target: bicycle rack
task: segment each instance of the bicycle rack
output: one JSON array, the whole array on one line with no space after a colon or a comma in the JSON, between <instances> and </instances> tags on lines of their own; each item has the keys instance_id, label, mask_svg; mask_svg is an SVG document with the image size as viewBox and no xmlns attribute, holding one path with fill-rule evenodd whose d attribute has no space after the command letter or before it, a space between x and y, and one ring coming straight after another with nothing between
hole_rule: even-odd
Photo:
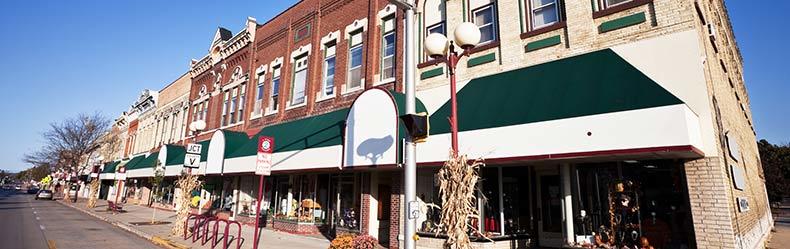
<instances>
[{"instance_id":1,"label":"bicycle rack","mask_svg":"<svg viewBox=\"0 0 790 249\"><path fill-rule=\"evenodd\" d=\"M213 219L214 223L213 228L214 230L211 239L211 247L214 248L219 242L218 236L219 234L219 227L221 223L225 223L225 227L227 228L228 224L228 220L218 219ZM223 234L224 236L222 237L227 237L227 232Z\"/></svg>"},{"instance_id":2,"label":"bicycle rack","mask_svg":"<svg viewBox=\"0 0 790 249\"><path fill-rule=\"evenodd\" d=\"M192 241L193 243L197 241L207 234L208 231L204 231L201 236L201 228L205 227L204 226L204 223L208 221L209 217L202 215L196 215L196 217L193 223L192 232L193 230Z\"/></svg>"},{"instance_id":3,"label":"bicycle rack","mask_svg":"<svg viewBox=\"0 0 790 249\"><path fill-rule=\"evenodd\" d=\"M230 230L230 225L236 225L237 227L237 235L235 239L237 244L236 248L239 249L241 248L241 242L242 238L241 236L242 228L241 224L237 221L229 221L228 224L225 229L226 236L225 237L225 243L224 241L225 247L222 249L227 249L227 240Z\"/></svg>"},{"instance_id":4,"label":"bicycle rack","mask_svg":"<svg viewBox=\"0 0 790 249\"><path fill-rule=\"evenodd\" d=\"M184 230L184 240L187 240L188 236L187 237L188 233L189 230L193 230L193 232L191 236L194 236L194 224L196 224L201 215L193 214L189 214L186 220L185 219ZM194 223L192 228L189 227L189 223L190 219L196 220L195 221L195 223Z\"/></svg>"}]
</instances>

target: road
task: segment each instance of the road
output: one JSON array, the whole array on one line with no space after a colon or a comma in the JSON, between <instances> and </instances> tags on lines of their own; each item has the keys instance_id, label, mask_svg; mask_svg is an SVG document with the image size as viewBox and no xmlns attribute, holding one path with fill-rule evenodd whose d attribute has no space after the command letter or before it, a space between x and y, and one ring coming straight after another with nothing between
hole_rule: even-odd
<instances>
[{"instance_id":1,"label":"road","mask_svg":"<svg viewBox=\"0 0 790 249\"><path fill-rule=\"evenodd\" d=\"M34 196L21 193L14 191L0 190L0 249L46 249L50 248L69 249L108 248L116 249L149 248L160 248L147 240L120 229L110 224L87 215L81 212L65 206L55 201L41 200L34 200Z\"/></svg>"}]
</instances>

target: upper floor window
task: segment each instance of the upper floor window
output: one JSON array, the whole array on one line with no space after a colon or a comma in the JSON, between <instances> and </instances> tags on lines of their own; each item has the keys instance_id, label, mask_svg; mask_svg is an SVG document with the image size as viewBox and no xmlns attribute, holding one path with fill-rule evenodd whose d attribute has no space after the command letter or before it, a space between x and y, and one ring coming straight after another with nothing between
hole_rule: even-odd
<instances>
[{"instance_id":1,"label":"upper floor window","mask_svg":"<svg viewBox=\"0 0 790 249\"><path fill-rule=\"evenodd\" d=\"M254 108L253 113L253 115L261 115L263 99L264 97L264 84L265 76L263 73L259 74L258 75L258 79L256 87Z\"/></svg>"},{"instance_id":2,"label":"upper floor window","mask_svg":"<svg viewBox=\"0 0 790 249\"><path fill-rule=\"evenodd\" d=\"M481 32L480 44L485 44L497 40L498 35L497 32L497 27L496 2L493 2L486 5L480 7L472 11L472 15L473 21L479 28Z\"/></svg>"},{"instance_id":3,"label":"upper floor window","mask_svg":"<svg viewBox=\"0 0 790 249\"><path fill-rule=\"evenodd\" d=\"M230 95L229 91L224 91L223 103L222 106L223 106L221 120L221 126L225 126L228 125L228 112L230 103L229 100Z\"/></svg>"},{"instance_id":4,"label":"upper floor window","mask_svg":"<svg viewBox=\"0 0 790 249\"><path fill-rule=\"evenodd\" d=\"M349 54L348 80L347 89L349 91L358 89L362 87L363 79L362 67L363 61L363 50L362 31L360 30L355 33L351 34Z\"/></svg>"},{"instance_id":5,"label":"upper floor window","mask_svg":"<svg viewBox=\"0 0 790 249\"><path fill-rule=\"evenodd\" d=\"M556 23L560 21L560 6L559 0L529 0L530 29L530 30L534 30L549 26Z\"/></svg>"},{"instance_id":6,"label":"upper floor window","mask_svg":"<svg viewBox=\"0 0 790 249\"><path fill-rule=\"evenodd\" d=\"M294 71L294 75L291 86L290 105L291 106L299 105L305 103L305 92L307 77L307 68L308 56L304 55L295 60Z\"/></svg>"},{"instance_id":7,"label":"upper floor window","mask_svg":"<svg viewBox=\"0 0 790 249\"><path fill-rule=\"evenodd\" d=\"M602 5L600 6L604 7L600 9L605 9L611 7L628 2L632 1L634 0L602 0Z\"/></svg>"},{"instance_id":8,"label":"upper floor window","mask_svg":"<svg viewBox=\"0 0 790 249\"><path fill-rule=\"evenodd\" d=\"M334 95L334 79L335 73L336 51L336 44L333 42L325 45L325 51L323 67L322 85L321 96L330 96Z\"/></svg>"},{"instance_id":9,"label":"upper floor window","mask_svg":"<svg viewBox=\"0 0 790 249\"><path fill-rule=\"evenodd\" d=\"M396 42L395 35L396 37L395 26L395 19L393 15L389 17L384 19L382 25L382 36L381 75L381 79L384 80L391 79L395 77L395 62Z\"/></svg>"},{"instance_id":10,"label":"upper floor window","mask_svg":"<svg viewBox=\"0 0 790 249\"><path fill-rule=\"evenodd\" d=\"M425 0L425 1L422 7L423 8L422 23L425 23L424 30L424 34L426 37L432 33L439 33L447 36L446 27L446 10L445 6L446 0ZM427 61L431 59L431 58L423 53L423 61ZM422 49L418 50L422 52Z\"/></svg>"},{"instance_id":11,"label":"upper floor window","mask_svg":"<svg viewBox=\"0 0 790 249\"><path fill-rule=\"evenodd\" d=\"M270 111L277 111L278 109L278 104L279 90L281 67L282 66L278 65L272 70L272 86L270 97Z\"/></svg>"},{"instance_id":12,"label":"upper floor window","mask_svg":"<svg viewBox=\"0 0 790 249\"><path fill-rule=\"evenodd\" d=\"M242 84L238 87L239 91L239 101L237 105L238 107L238 114L237 121L240 122L244 121L244 108L246 104L246 84Z\"/></svg>"}]
</instances>

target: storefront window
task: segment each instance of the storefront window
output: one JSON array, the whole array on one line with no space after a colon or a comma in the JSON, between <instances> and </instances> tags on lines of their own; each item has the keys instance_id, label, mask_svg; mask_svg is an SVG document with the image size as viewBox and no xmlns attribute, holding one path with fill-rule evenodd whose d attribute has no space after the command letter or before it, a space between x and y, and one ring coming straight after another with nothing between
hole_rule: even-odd
<instances>
[{"instance_id":1,"label":"storefront window","mask_svg":"<svg viewBox=\"0 0 790 249\"><path fill-rule=\"evenodd\" d=\"M422 210L425 215L420 217L417 221L417 228L419 232L430 234L435 234L440 232L441 214L441 200L439 196L439 188L436 176L438 173L438 169L423 169L418 171L417 176L417 197L422 203Z\"/></svg>"},{"instance_id":2,"label":"storefront window","mask_svg":"<svg viewBox=\"0 0 790 249\"><path fill-rule=\"evenodd\" d=\"M531 221L530 216L531 208L531 204L529 179L529 169L525 167L502 167L503 197L505 234L509 235L514 234L527 234L531 229Z\"/></svg>"},{"instance_id":3,"label":"storefront window","mask_svg":"<svg viewBox=\"0 0 790 249\"><path fill-rule=\"evenodd\" d=\"M682 164L669 161L654 161L650 162L577 165L576 169L577 177L576 191L579 201L574 207L575 225L575 233L592 243L621 246L639 246L646 239L654 248L687 248L691 229L689 210L686 198L687 194L681 169Z\"/></svg>"},{"instance_id":4,"label":"storefront window","mask_svg":"<svg viewBox=\"0 0 790 249\"><path fill-rule=\"evenodd\" d=\"M500 205L499 175L498 168L494 167L487 167L482 169L482 194L484 195L480 200L482 207L483 227L482 231L484 231L487 237L501 235L500 224Z\"/></svg>"},{"instance_id":5,"label":"storefront window","mask_svg":"<svg viewBox=\"0 0 790 249\"><path fill-rule=\"evenodd\" d=\"M344 174L336 175L333 180L336 185L335 191L337 200L336 203L337 207L334 213L337 227L341 229L352 230L360 230L360 216L361 214L359 208L361 206L360 201L361 175L359 174L347 173L349 174Z\"/></svg>"}]
</instances>

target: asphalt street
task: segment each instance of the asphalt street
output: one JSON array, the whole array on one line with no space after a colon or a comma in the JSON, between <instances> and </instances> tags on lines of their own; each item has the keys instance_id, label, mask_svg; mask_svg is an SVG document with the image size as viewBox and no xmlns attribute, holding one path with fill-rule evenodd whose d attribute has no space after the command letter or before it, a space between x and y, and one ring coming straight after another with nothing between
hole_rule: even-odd
<instances>
[{"instance_id":1,"label":"asphalt street","mask_svg":"<svg viewBox=\"0 0 790 249\"><path fill-rule=\"evenodd\" d=\"M54 201L44 200L34 200L34 196L14 191L0 190L0 249L41 249L53 248L72 249L105 248L121 249L130 248L160 248L147 240L102 221Z\"/></svg>"}]
</instances>

